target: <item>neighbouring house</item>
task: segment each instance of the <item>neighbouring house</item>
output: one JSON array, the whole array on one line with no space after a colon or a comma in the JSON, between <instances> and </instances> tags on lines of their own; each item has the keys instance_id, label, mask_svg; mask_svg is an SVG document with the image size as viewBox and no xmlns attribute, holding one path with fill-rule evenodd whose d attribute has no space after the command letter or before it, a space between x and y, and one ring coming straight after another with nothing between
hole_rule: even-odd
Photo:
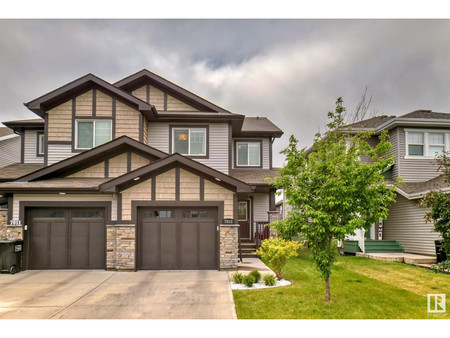
<instances>
[{"instance_id":1,"label":"neighbouring house","mask_svg":"<svg viewBox=\"0 0 450 338\"><path fill-rule=\"evenodd\" d=\"M20 162L21 158L20 157L21 139L18 134L14 133L13 129L6 127L0 127L0 169L8 165L15 163Z\"/></svg>"},{"instance_id":2,"label":"neighbouring house","mask_svg":"<svg viewBox=\"0 0 450 338\"><path fill-rule=\"evenodd\" d=\"M217 269L236 268L238 261L240 241L254 242L256 223L268 224L270 212L275 210L275 192L264 179L276 175L276 168L272 168L272 143L284 133L266 117L248 117L230 112L147 70L143 70L112 84L90 73L25 104L39 119L3 122L21 136L21 147L11 156L18 156L19 161L0 169L0 199L7 208L9 237L24 238L23 269L101 269L124 270L162 269Z\"/></svg>"},{"instance_id":3,"label":"neighbouring house","mask_svg":"<svg viewBox=\"0 0 450 338\"><path fill-rule=\"evenodd\" d=\"M450 187L446 185L436 163L435 154L444 151L450 151L450 113L433 112L429 110L418 110L399 116L378 116L345 126L352 130L369 130L375 133L368 142L373 146L377 145L379 134L384 130L388 131L392 145L391 151L395 156L395 162L384 174L388 182L392 182L398 177L403 177L403 182L397 190L396 202L391 205L389 214L386 220L373 225L369 232L361 231L357 232L355 236L349 236L349 240L344 242L344 251L350 253L361 252L402 252L429 255L435 255L435 241L440 239L439 234L432 231L433 224L425 223L424 216L428 209L419 207L419 203L424 194L434 189L445 191L450 191ZM371 159L362 158L363 162ZM285 218L285 210L281 211ZM285 203L284 208L290 208Z\"/></svg>"}]
</instances>

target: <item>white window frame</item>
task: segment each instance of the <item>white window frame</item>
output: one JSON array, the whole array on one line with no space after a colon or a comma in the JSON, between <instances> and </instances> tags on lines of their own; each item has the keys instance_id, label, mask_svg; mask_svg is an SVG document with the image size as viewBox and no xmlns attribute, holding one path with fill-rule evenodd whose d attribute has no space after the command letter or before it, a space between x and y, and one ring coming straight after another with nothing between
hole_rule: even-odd
<instances>
[{"instance_id":1,"label":"white window frame","mask_svg":"<svg viewBox=\"0 0 450 338\"><path fill-rule=\"evenodd\" d=\"M39 133L38 136L38 145L37 143L38 151L38 155L44 155L45 153L45 134L43 133ZM42 147L42 151L41 153L41 149Z\"/></svg>"},{"instance_id":2,"label":"white window frame","mask_svg":"<svg viewBox=\"0 0 450 338\"><path fill-rule=\"evenodd\" d=\"M258 141L236 141L236 155L235 153L236 159L236 167L261 167L261 160L262 162L261 156L261 152L262 142ZM257 165L253 164L254 165L249 164L250 162L250 151L247 152L247 164L239 164L238 149L240 144L247 144L248 150L249 148L249 144L257 144L259 148L258 154L258 158L259 160Z\"/></svg>"},{"instance_id":3,"label":"white window frame","mask_svg":"<svg viewBox=\"0 0 450 338\"><path fill-rule=\"evenodd\" d=\"M95 148L95 130L96 130L95 126L95 122L98 121L106 121L110 122L110 127L111 125L110 132L110 140L112 140L112 120L110 119L76 119L75 122L75 138L74 149L81 150L87 150ZM82 148L78 147L78 122L93 122L93 143L92 141L93 147L91 148Z\"/></svg>"},{"instance_id":4,"label":"white window frame","mask_svg":"<svg viewBox=\"0 0 450 338\"><path fill-rule=\"evenodd\" d=\"M434 129L405 129L405 154L404 158L406 159L410 158L411 159L431 159L435 158L434 154L430 154L429 149L431 144L429 142L429 133L444 133L444 151L450 151L450 130ZM423 156L415 155L409 155L409 149L408 134L412 132L419 132L424 134L424 149Z\"/></svg>"},{"instance_id":5,"label":"white window frame","mask_svg":"<svg viewBox=\"0 0 450 338\"><path fill-rule=\"evenodd\" d=\"M173 127L172 130L172 148L171 150L172 154L176 152L174 151L175 145L175 139L174 135L176 130L188 130L188 154L180 154L184 156L201 157L206 157L208 152L207 129L206 127ZM204 151L206 152L199 154L192 154L190 153L191 149L191 143L190 145L191 135L191 130L199 131L203 131L204 135Z\"/></svg>"}]
</instances>

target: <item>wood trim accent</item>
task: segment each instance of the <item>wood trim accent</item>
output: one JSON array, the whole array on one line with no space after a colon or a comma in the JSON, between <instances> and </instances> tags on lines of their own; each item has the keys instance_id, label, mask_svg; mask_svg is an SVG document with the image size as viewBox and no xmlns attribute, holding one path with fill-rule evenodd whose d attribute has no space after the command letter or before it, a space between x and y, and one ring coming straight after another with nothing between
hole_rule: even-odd
<instances>
[{"instance_id":1,"label":"wood trim accent","mask_svg":"<svg viewBox=\"0 0 450 338\"><path fill-rule=\"evenodd\" d=\"M9 224L11 219L12 219L13 211L13 198L14 197L10 196L8 198L8 202L7 219L7 224Z\"/></svg>"},{"instance_id":2,"label":"wood trim accent","mask_svg":"<svg viewBox=\"0 0 450 338\"><path fill-rule=\"evenodd\" d=\"M139 114L139 142L143 143L143 115L141 114Z\"/></svg>"},{"instance_id":3,"label":"wood trim accent","mask_svg":"<svg viewBox=\"0 0 450 338\"><path fill-rule=\"evenodd\" d=\"M237 194L234 194L233 197L233 217L236 223L238 220L238 198Z\"/></svg>"},{"instance_id":4,"label":"wood trim accent","mask_svg":"<svg viewBox=\"0 0 450 338\"><path fill-rule=\"evenodd\" d=\"M234 167L237 168L262 168L263 166L263 140L261 139L234 139ZM240 142L259 142L260 144L260 165L258 166L238 166L237 163L237 156L238 158L237 149L237 143Z\"/></svg>"},{"instance_id":5,"label":"wood trim accent","mask_svg":"<svg viewBox=\"0 0 450 338\"><path fill-rule=\"evenodd\" d=\"M127 153L127 173L131 171L132 163L132 153L133 152L129 151Z\"/></svg>"},{"instance_id":6,"label":"wood trim accent","mask_svg":"<svg viewBox=\"0 0 450 338\"><path fill-rule=\"evenodd\" d=\"M250 230L250 240L253 241L254 239L253 223L254 217L254 197L252 196L250 196L250 222L249 226Z\"/></svg>"},{"instance_id":7,"label":"wood trim accent","mask_svg":"<svg viewBox=\"0 0 450 338\"><path fill-rule=\"evenodd\" d=\"M93 89L92 102L92 117L96 117L96 105L97 93L95 88Z\"/></svg>"},{"instance_id":8,"label":"wood trim accent","mask_svg":"<svg viewBox=\"0 0 450 338\"><path fill-rule=\"evenodd\" d=\"M122 195L123 194L119 193L117 195L117 221L122 221Z\"/></svg>"},{"instance_id":9,"label":"wood trim accent","mask_svg":"<svg viewBox=\"0 0 450 338\"><path fill-rule=\"evenodd\" d=\"M71 150L73 154L75 151L76 146L75 145L75 132L76 114L76 98L73 98L72 101L72 133Z\"/></svg>"},{"instance_id":10,"label":"wood trim accent","mask_svg":"<svg viewBox=\"0 0 450 338\"><path fill-rule=\"evenodd\" d=\"M156 200L156 175L152 176L151 177L151 200L154 201Z\"/></svg>"},{"instance_id":11,"label":"wood trim accent","mask_svg":"<svg viewBox=\"0 0 450 338\"><path fill-rule=\"evenodd\" d=\"M162 110L167 111L167 106L168 96L166 91L164 91L164 109Z\"/></svg>"},{"instance_id":12,"label":"wood trim accent","mask_svg":"<svg viewBox=\"0 0 450 338\"><path fill-rule=\"evenodd\" d=\"M24 151L25 141L25 131L23 128L21 131L22 136L21 134L21 164L25 163L24 162L25 153L24 155L24 153L25 149Z\"/></svg>"},{"instance_id":13,"label":"wood trim accent","mask_svg":"<svg viewBox=\"0 0 450 338\"><path fill-rule=\"evenodd\" d=\"M180 167L176 167L175 170L175 197L176 201L180 201Z\"/></svg>"},{"instance_id":14,"label":"wood trim accent","mask_svg":"<svg viewBox=\"0 0 450 338\"><path fill-rule=\"evenodd\" d=\"M36 136L36 157L44 157L45 155L45 135L44 138L44 153L42 154L39 153L39 137L40 135L44 135L46 134L42 131L37 131Z\"/></svg>"},{"instance_id":15,"label":"wood trim accent","mask_svg":"<svg viewBox=\"0 0 450 338\"><path fill-rule=\"evenodd\" d=\"M116 100L117 99L113 98L112 105L112 137L113 141L115 139L116 123Z\"/></svg>"},{"instance_id":16,"label":"wood trim accent","mask_svg":"<svg viewBox=\"0 0 450 338\"><path fill-rule=\"evenodd\" d=\"M109 178L109 159L106 159L104 163L104 174L105 178Z\"/></svg>"},{"instance_id":17,"label":"wood trim accent","mask_svg":"<svg viewBox=\"0 0 450 338\"><path fill-rule=\"evenodd\" d=\"M272 145L273 147L274 138L270 138L269 141L269 169L272 169L273 168L273 164L272 163L273 159L272 157L273 155L272 150L273 152Z\"/></svg>"},{"instance_id":18,"label":"wood trim accent","mask_svg":"<svg viewBox=\"0 0 450 338\"><path fill-rule=\"evenodd\" d=\"M44 125L45 143L45 148L44 146L45 151L44 156L44 165L47 166L48 164L48 143L49 145L48 136L48 115L49 114L45 113L44 118Z\"/></svg>"},{"instance_id":19,"label":"wood trim accent","mask_svg":"<svg viewBox=\"0 0 450 338\"><path fill-rule=\"evenodd\" d=\"M232 126L233 125L229 124L228 141L228 173L230 176L232 169L233 158L232 145L233 140L232 135Z\"/></svg>"},{"instance_id":20,"label":"wood trim accent","mask_svg":"<svg viewBox=\"0 0 450 338\"><path fill-rule=\"evenodd\" d=\"M72 143L72 141L49 141L46 143L51 144L60 144L71 145Z\"/></svg>"},{"instance_id":21,"label":"wood trim accent","mask_svg":"<svg viewBox=\"0 0 450 338\"><path fill-rule=\"evenodd\" d=\"M148 83L146 86L146 102L149 103L150 103L150 86Z\"/></svg>"},{"instance_id":22,"label":"wood trim accent","mask_svg":"<svg viewBox=\"0 0 450 338\"><path fill-rule=\"evenodd\" d=\"M269 211L276 211L275 200L275 195L276 189L270 189L269 192Z\"/></svg>"},{"instance_id":23,"label":"wood trim accent","mask_svg":"<svg viewBox=\"0 0 450 338\"><path fill-rule=\"evenodd\" d=\"M205 156L185 155L181 155L188 158L197 159L209 159L209 140L210 136L209 129L209 125L188 125L184 124L176 125L170 124L169 127L169 154L173 154L173 149L172 151L173 143L173 129L176 128L205 128L206 130L206 154Z\"/></svg>"},{"instance_id":24,"label":"wood trim accent","mask_svg":"<svg viewBox=\"0 0 450 338\"><path fill-rule=\"evenodd\" d=\"M204 178L202 177L200 177L200 201L204 201Z\"/></svg>"}]
</instances>

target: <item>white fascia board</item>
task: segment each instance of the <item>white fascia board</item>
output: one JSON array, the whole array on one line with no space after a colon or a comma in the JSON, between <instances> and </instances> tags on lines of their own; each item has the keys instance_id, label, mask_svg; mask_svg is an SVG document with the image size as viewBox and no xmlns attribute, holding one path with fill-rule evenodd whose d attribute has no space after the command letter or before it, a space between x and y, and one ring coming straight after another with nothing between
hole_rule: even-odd
<instances>
[{"instance_id":1,"label":"white fascia board","mask_svg":"<svg viewBox=\"0 0 450 338\"><path fill-rule=\"evenodd\" d=\"M376 128L376 132L378 133L385 129L391 129L400 125L405 126L434 127L450 127L450 120L438 119L426 119L422 118L418 119L404 118L395 118L388 121Z\"/></svg>"},{"instance_id":2,"label":"white fascia board","mask_svg":"<svg viewBox=\"0 0 450 338\"><path fill-rule=\"evenodd\" d=\"M423 192L409 194L405 192L399 188L396 189L397 193L410 200L416 199L420 199L421 198L428 193L432 191L432 190L423 191ZM443 192L445 193L450 192L450 187L446 187L438 190L437 191Z\"/></svg>"}]
</instances>

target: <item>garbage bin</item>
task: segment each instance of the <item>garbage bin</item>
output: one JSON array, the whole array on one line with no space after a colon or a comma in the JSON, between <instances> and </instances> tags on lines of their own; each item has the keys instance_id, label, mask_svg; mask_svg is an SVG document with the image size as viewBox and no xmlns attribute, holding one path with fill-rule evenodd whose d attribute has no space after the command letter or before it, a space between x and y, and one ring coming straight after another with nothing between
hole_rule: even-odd
<instances>
[{"instance_id":1,"label":"garbage bin","mask_svg":"<svg viewBox=\"0 0 450 338\"><path fill-rule=\"evenodd\" d=\"M436 252L437 262L438 263L446 261L447 257L447 255L445 251L443 249L443 242L440 240L435 240L435 248Z\"/></svg>"},{"instance_id":2,"label":"garbage bin","mask_svg":"<svg viewBox=\"0 0 450 338\"><path fill-rule=\"evenodd\" d=\"M7 271L12 274L20 271L21 263L21 258L23 247L23 240L13 239L4 239L0 241L0 268L1 272Z\"/></svg>"}]
</instances>

